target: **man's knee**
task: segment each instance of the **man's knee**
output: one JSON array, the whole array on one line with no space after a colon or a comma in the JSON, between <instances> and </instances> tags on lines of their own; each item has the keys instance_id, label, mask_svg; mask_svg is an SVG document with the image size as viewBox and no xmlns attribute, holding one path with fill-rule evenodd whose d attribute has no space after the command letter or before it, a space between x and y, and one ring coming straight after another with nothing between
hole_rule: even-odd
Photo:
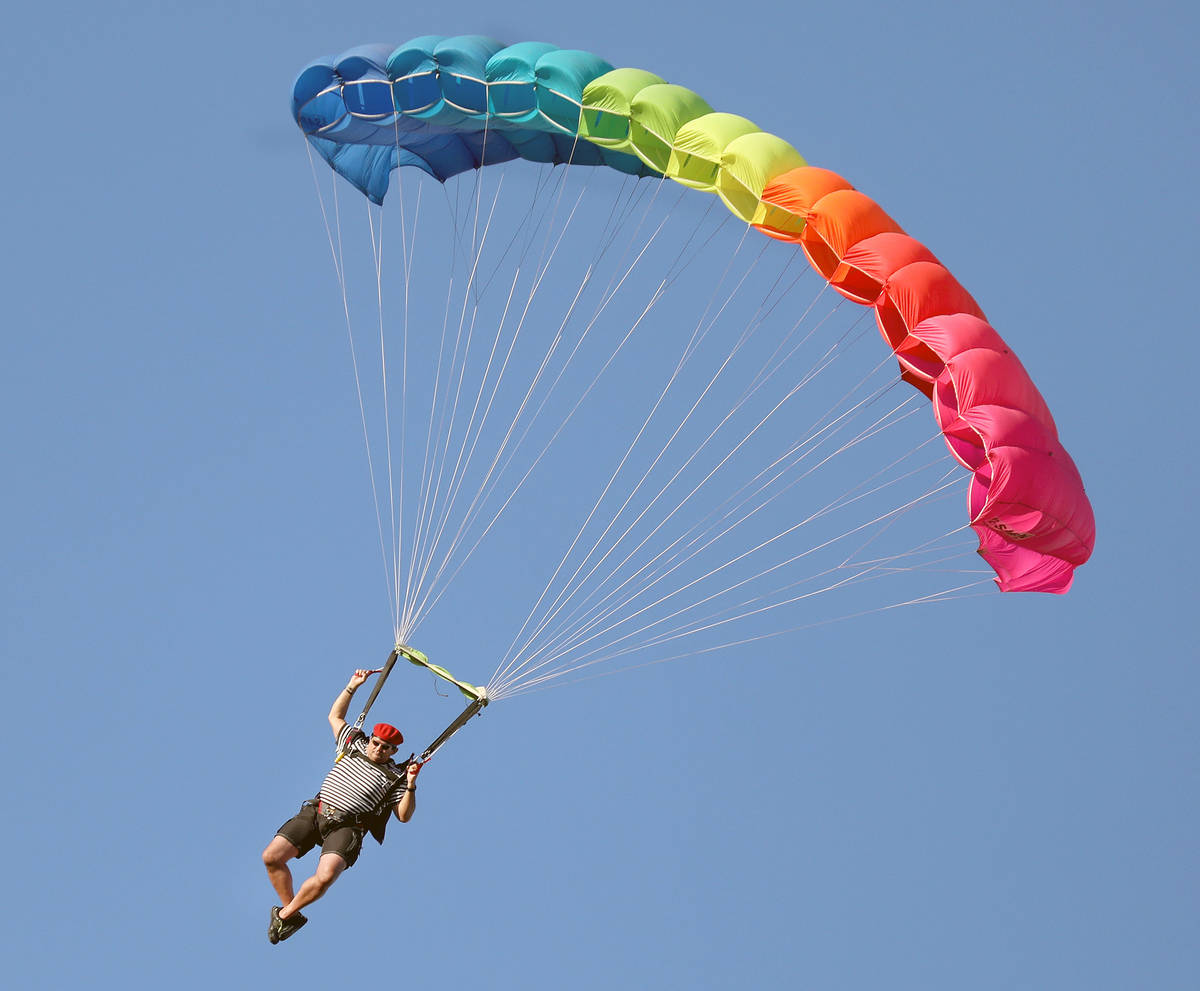
<instances>
[{"instance_id":1,"label":"man's knee","mask_svg":"<svg viewBox=\"0 0 1200 991\"><path fill-rule=\"evenodd\" d=\"M324 888L328 888L340 875L346 868L346 862L339 854L325 854L319 860L315 874L317 881L321 883Z\"/></svg>"},{"instance_id":2,"label":"man's knee","mask_svg":"<svg viewBox=\"0 0 1200 991\"><path fill-rule=\"evenodd\" d=\"M296 857L299 853L299 849L281 836L276 836L262 853L262 860L267 867L281 867L286 865L288 861Z\"/></svg>"}]
</instances>

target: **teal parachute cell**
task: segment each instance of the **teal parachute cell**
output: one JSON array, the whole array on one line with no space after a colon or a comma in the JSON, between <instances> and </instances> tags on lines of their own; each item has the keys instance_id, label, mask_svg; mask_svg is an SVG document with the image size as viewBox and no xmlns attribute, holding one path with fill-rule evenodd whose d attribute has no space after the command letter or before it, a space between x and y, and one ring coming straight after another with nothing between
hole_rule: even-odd
<instances>
[{"instance_id":1,"label":"teal parachute cell","mask_svg":"<svg viewBox=\"0 0 1200 991\"><path fill-rule=\"evenodd\" d=\"M612 71L612 65L595 55L534 41L508 45L482 36L423 36L392 50L382 46L361 46L335 59L318 59L302 70L293 87L292 113L304 134L329 165L377 204L384 202L392 171L401 166L416 167L442 182L467 170L521 158L537 163L606 166L631 175L658 175L635 155L598 146L578 136L584 88L593 80Z\"/></svg>"}]
</instances>

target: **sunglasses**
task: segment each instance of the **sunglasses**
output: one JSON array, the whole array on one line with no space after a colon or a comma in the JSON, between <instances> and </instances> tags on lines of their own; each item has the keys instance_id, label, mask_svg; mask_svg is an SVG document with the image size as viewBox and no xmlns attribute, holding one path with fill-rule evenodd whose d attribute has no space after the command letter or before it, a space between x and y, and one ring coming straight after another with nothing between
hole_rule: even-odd
<instances>
[{"instance_id":1,"label":"sunglasses","mask_svg":"<svg viewBox=\"0 0 1200 991\"><path fill-rule=\"evenodd\" d=\"M398 744L389 743L374 737L372 737L369 742L374 745L385 748L391 751L394 751L398 749Z\"/></svg>"}]
</instances>

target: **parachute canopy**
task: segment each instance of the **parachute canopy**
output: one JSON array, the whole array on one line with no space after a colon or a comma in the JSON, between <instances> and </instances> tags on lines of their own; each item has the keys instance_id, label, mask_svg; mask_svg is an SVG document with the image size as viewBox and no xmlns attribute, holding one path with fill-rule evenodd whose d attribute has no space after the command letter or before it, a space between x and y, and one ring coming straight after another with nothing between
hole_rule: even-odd
<instances>
[{"instance_id":1,"label":"parachute canopy","mask_svg":"<svg viewBox=\"0 0 1200 991\"><path fill-rule=\"evenodd\" d=\"M1065 592L1094 547L1094 518L1079 472L1060 442L1051 412L1020 362L988 322L981 308L927 248L908 236L881 207L833 172L809 166L791 145L739 116L714 110L701 96L643 69L615 68L597 55L531 41L510 45L481 36L421 37L394 48L372 45L313 62L300 73L293 88L292 113L312 147L338 172L375 203L382 203L396 167L411 166L443 181L461 172L511 160L605 167L635 176L664 176L682 185L717 195L733 214L771 238L796 244L827 283L848 299L872 308L881 334L899 363L902 377L930 398L939 428L953 457L973 474L967 498L970 523L1003 591Z\"/></svg>"}]
</instances>

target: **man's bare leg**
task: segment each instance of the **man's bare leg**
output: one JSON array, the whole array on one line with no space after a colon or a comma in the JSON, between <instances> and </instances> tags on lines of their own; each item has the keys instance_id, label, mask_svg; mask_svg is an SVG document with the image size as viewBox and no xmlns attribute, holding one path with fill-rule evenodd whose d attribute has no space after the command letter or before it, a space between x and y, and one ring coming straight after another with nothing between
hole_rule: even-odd
<instances>
[{"instance_id":1,"label":"man's bare leg","mask_svg":"<svg viewBox=\"0 0 1200 991\"><path fill-rule=\"evenodd\" d=\"M298 848L285 838L277 835L263 852L262 857L270 881L280 899L280 904L285 906L294 899L293 878L287 863L296 857L300 854Z\"/></svg>"},{"instance_id":2,"label":"man's bare leg","mask_svg":"<svg viewBox=\"0 0 1200 991\"><path fill-rule=\"evenodd\" d=\"M320 898L347 867L346 862L339 854L329 853L321 856L318 862L316 873L304 882L294 897L286 901L279 914L280 919L286 919L296 912Z\"/></svg>"}]
</instances>

